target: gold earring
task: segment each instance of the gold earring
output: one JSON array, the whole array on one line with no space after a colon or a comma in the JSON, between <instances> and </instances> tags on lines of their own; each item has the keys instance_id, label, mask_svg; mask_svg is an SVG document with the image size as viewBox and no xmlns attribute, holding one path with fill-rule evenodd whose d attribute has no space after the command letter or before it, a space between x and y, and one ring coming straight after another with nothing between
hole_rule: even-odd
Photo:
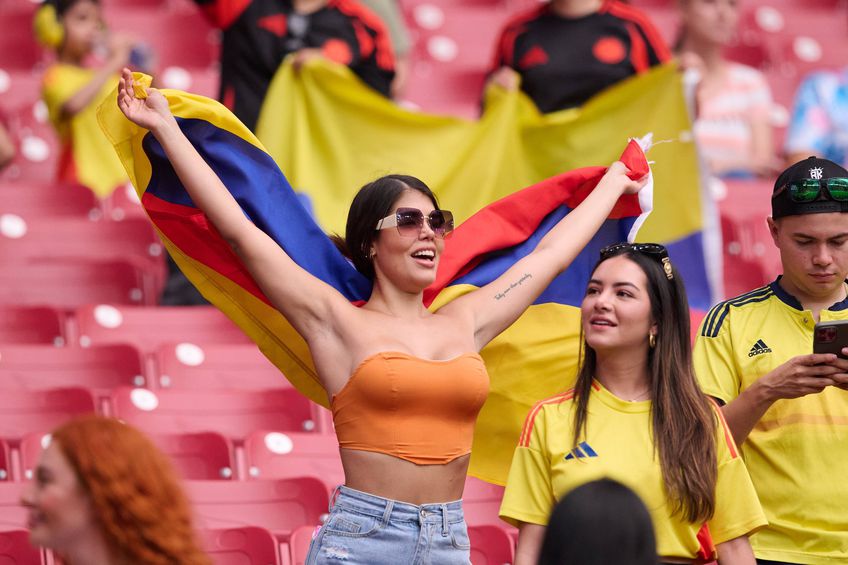
<instances>
[{"instance_id":1,"label":"gold earring","mask_svg":"<svg viewBox=\"0 0 848 565\"><path fill-rule=\"evenodd\" d=\"M652 333L649 333L649 347L652 349L656 347L656 334Z\"/></svg>"}]
</instances>

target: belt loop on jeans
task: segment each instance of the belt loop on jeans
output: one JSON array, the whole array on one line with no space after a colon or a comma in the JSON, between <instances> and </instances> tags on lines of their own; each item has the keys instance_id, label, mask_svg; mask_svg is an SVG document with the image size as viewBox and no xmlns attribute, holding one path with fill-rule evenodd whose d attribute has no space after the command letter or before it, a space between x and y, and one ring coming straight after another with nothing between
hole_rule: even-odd
<instances>
[{"instance_id":1,"label":"belt loop on jeans","mask_svg":"<svg viewBox=\"0 0 848 565\"><path fill-rule=\"evenodd\" d=\"M448 524L448 512L447 505L442 504L440 505L442 516L442 536L445 537L449 534Z\"/></svg>"},{"instance_id":2,"label":"belt loop on jeans","mask_svg":"<svg viewBox=\"0 0 848 565\"><path fill-rule=\"evenodd\" d=\"M393 510L394 500L390 499L386 499L386 507L382 519L382 525L384 526L388 524Z\"/></svg>"},{"instance_id":3,"label":"belt loop on jeans","mask_svg":"<svg viewBox=\"0 0 848 565\"><path fill-rule=\"evenodd\" d=\"M332 509L335 504L337 498L341 489L342 485L339 485L334 488L329 498L328 512L332 512Z\"/></svg>"}]
</instances>

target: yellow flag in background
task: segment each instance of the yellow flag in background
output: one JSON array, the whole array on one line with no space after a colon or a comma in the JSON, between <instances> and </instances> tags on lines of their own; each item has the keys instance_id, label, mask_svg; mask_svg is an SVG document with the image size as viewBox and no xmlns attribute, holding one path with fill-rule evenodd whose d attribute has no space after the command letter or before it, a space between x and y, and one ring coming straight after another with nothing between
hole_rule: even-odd
<instances>
[{"instance_id":1,"label":"yellow flag in background","mask_svg":"<svg viewBox=\"0 0 848 565\"><path fill-rule=\"evenodd\" d=\"M343 233L348 206L360 186L386 173L406 173L422 178L437 194L442 205L453 212L459 223L496 199L566 170L613 162L628 138L653 134L653 141L670 140L651 149L649 155L655 180L655 209L640 233L640 240L671 241L682 239L701 229L702 217L697 159L679 74L673 66L665 66L627 80L601 93L581 108L541 115L524 93L491 88L487 94L486 112L478 122L405 110L366 87L348 68L323 61L312 61L297 73L289 63L282 66L270 85L255 132L295 188L309 196L318 221L326 230Z\"/></svg>"}]
</instances>

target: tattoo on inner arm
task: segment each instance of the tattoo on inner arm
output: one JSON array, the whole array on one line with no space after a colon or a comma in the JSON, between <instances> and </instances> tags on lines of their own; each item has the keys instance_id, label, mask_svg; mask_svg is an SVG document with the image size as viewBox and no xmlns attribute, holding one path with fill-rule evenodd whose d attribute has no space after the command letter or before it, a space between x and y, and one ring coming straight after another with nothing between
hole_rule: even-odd
<instances>
[{"instance_id":1,"label":"tattoo on inner arm","mask_svg":"<svg viewBox=\"0 0 848 565\"><path fill-rule=\"evenodd\" d=\"M500 300L506 297L509 292L513 289L519 287L527 280L532 278L532 275L526 272L521 278L516 281L511 283L509 286L502 291L493 296L496 300Z\"/></svg>"}]
</instances>

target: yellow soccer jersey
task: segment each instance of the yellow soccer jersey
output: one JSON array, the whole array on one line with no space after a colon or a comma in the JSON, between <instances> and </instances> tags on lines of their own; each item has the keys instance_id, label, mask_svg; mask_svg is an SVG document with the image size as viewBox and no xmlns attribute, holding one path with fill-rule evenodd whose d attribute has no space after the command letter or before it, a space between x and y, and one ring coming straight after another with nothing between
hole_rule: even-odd
<instances>
[{"instance_id":1,"label":"yellow soccer jersey","mask_svg":"<svg viewBox=\"0 0 848 565\"><path fill-rule=\"evenodd\" d=\"M117 76L107 82L92 102L77 114L67 117L61 116L61 108L69 99L95 77L96 70L67 64L57 63L50 66L45 73L42 86L42 97L47 107L50 119L60 137L63 155L60 163L59 180L71 182L78 182L89 188L99 197L104 198L120 185L128 182L128 177L112 145L101 130L97 121L97 108L112 92L118 81ZM106 102L117 104L116 99Z\"/></svg>"},{"instance_id":2,"label":"yellow soccer jersey","mask_svg":"<svg viewBox=\"0 0 848 565\"><path fill-rule=\"evenodd\" d=\"M837 388L829 388L819 394L775 402L753 429L740 449L770 524L751 538L755 553L760 559L819 565L823 564L848 563L848 392ZM806 310L776 282L715 306L704 319L695 345L694 358L696 373L704 392L728 404L759 378L795 356L811 353L815 321L810 310ZM848 319L847 300L820 312L821 321Z\"/></svg>"},{"instance_id":3,"label":"yellow soccer jersey","mask_svg":"<svg viewBox=\"0 0 848 565\"><path fill-rule=\"evenodd\" d=\"M510 523L524 522L545 525L557 500L578 486L597 479L612 478L634 490L648 507L655 530L659 556L692 559L713 557L714 545L745 535L765 525L766 521L742 459L737 456L735 445L718 412L716 433L718 464L715 515L707 524L710 533L706 535L702 524L691 524L672 514L666 495L659 459L655 457L651 426L650 401L628 402L618 398L596 382L589 398L587 436L577 447L572 446L574 412L573 391L538 403L529 413L512 462L500 512L501 518Z\"/></svg>"}]
</instances>

